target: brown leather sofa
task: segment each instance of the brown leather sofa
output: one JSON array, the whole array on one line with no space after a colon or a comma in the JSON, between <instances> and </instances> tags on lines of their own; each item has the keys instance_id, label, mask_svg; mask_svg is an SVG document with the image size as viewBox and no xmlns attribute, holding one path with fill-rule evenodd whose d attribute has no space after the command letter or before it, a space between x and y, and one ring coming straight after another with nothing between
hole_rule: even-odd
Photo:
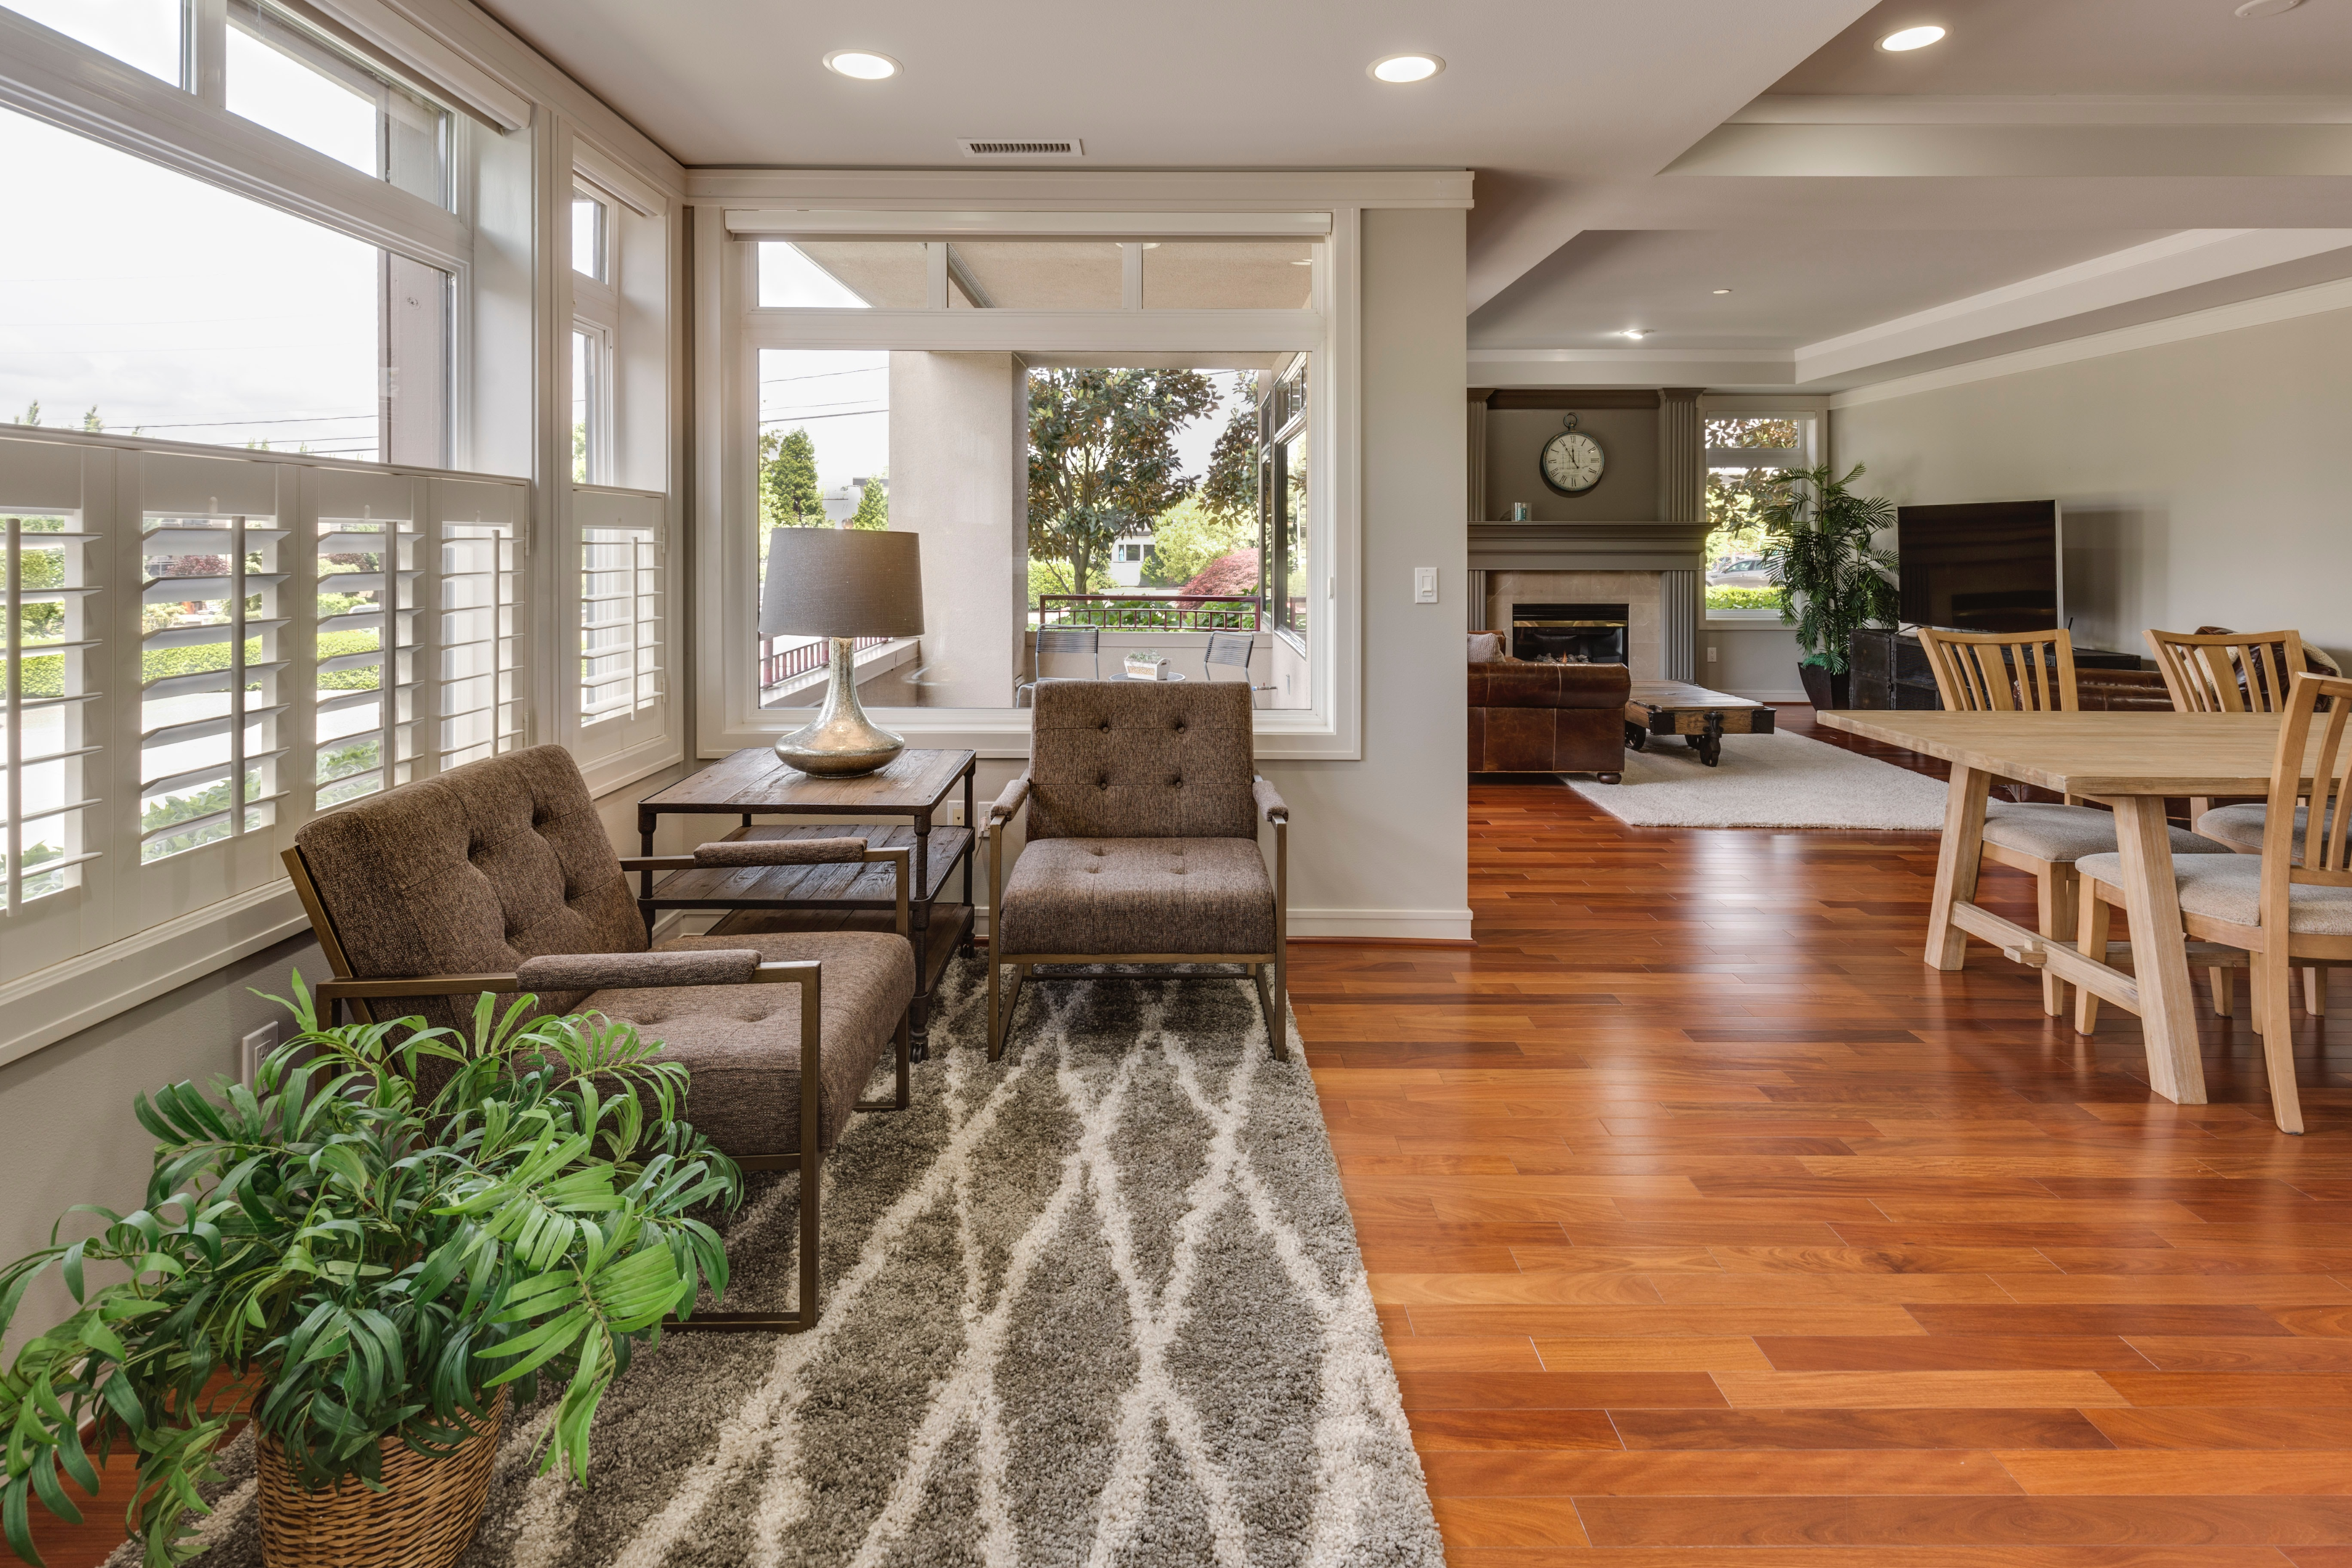
<instances>
[{"instance_id":1,"label":"brown leather sofa","mask_svg":"<svg viewBox=\"0 0 2352 1568\"><path fill-rule=\"evenodd\" d=\"M1468 768L1473 773L1597 773L1601 783L1615 784L1622 778L1625 705L1630 694L1630 674L1623 665L1556 664L1503 660L1468 665Z\"/></svg>"}]
</instances>

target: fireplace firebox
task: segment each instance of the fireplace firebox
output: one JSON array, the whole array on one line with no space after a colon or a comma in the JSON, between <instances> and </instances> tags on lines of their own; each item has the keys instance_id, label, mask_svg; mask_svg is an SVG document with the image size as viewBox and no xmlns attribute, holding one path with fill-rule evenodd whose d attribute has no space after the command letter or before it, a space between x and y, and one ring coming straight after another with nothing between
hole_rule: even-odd
<instances>
[{"instance_id":1,"label":"fireplace firebox","mask_svg":"<svg viewBox=\"0 0 2352 1568\"><path fill-rule=\"evenodd\" d=\"M1628 660L1628 605L1591 603L1517 603L1511 610L1511 655L1525 661L1558 663L1627 664Z\"/></svg>"}]
</instances>

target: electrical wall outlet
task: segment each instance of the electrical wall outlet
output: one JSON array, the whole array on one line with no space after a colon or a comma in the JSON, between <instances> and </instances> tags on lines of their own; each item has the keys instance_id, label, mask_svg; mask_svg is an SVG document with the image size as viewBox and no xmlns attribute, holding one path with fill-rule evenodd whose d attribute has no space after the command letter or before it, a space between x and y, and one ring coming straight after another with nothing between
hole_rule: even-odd
<instances>
[{"instance_id":1,"label":"electrical wall outlet","mask_svg":"<svg viewBox=\"0 0 2352 1568\"><path fill-rule=\"evenodd\" d=\"M1718 649L1717 645L1709 644L1706 648L1706 661L1711 664L1718 662Z\"/></svg>"},{"instance_id":2,"label":"electrical wall outlet","mask_svg":"<svg viewBox=\"0 0 2352 1568\"><path fill-rule=\"evenodd\" d=\"M260 1066L278 1043L278 1024L272 1023L251 1031L241 1038L239 1048L239 1068L241 1081L249 1088L256 1084Z\"/></svg>"},{"instance_id":3,"label":"electrical wall outlet","mask_svg":"<svg viewBox=\"0 0 2352 1568\"><path fill-rule=\"evenodd\" d=\"M963 804L959 800L949 805L947 821L949 826L966 826Z\"/></svg>"}]
</instances>

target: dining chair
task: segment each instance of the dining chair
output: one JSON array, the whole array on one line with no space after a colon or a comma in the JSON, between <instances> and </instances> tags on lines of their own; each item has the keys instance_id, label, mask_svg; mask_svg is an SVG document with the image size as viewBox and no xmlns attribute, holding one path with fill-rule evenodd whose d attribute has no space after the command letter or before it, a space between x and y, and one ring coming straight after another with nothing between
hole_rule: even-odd
<instances>
[{"instance_id":1,"label":"dining chair","mask_svg":"<svg viewBox=\"0 0 2352 1568\"><path fill-rule=\"evenodd\" d=\"M2302 1132L2289 1005L2289 970L2294 966L2352 964L2352 679L2315 676L2296 669L2285 679L2283 715L2267 797L2263 842L2259 856L2203 857L2174 866L2179 899L2188 933L2193 939L2244 950L2252 962L2252 1022L2262 1039L2275 1120L2283 1131ZM2122 901L2120 856L2101 854L2076 862L2086 898L2105 906ZM2315 728L2319 738L2308 794L2303 788L2305 758ZM2305 832L2294 829L2299 808L2305 814Z\"/></svg>"},{"instance_id":2,"label":"dining chair","mask_svg":"<svg viewBox=\"0 0 2352 1568\"><path fill-rule=\"evenodd\" d=\"M2077 712L2076 679L2070 633L2064 628L2013 634L1974 634L1918 629L1945 709L1955 711ZM2078 935L2080 902L2075 863L2083 856L2116 851L2117 844L2112 812L2074 803L2021 803L1989 801L1982 837L1982 858L2030 873L2036 880L2038 930L2042 936L2072 942ZM2171 841L2175 855L2226 854L2226 847L2175 828ZM2047 1016L2065 1016L2065 986L2055 973L2042 972L2043 1005ZM2096 1017L2078 1005L2078 1027L2087 1027ZM2223 981L2214 982L2217 1009L2224 1005Z\"/></svg>"},{"instance_id":3,"label":"dining chair","mask_svg":"<svg viewBox=\"0 0 2352 1568\"><path fill-rule=\"evenodd\" d=\"M2144 633L2177 712L2280 712L2293 676L2306 669L2306 654L2297 631L2177 633L2147 628ZM2265 834L2266 805L2258 802L2215 805L2209 797L2189 800L2189 818L2196 831L2243 855L2260 855ZM2326 983L2323 970L2305 969L2303 984L2306 1010L2315 1016L2325 1014Z\"/></svg>"}]
</instances>

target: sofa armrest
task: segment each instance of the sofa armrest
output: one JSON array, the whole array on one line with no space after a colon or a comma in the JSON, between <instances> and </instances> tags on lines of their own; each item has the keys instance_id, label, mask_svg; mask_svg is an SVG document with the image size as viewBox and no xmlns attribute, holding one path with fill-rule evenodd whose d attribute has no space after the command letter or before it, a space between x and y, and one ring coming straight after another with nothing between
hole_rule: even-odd
<instances>
[{"instance_id":1,"label":"sofa armrest","mask_svg":"<svg viewBox=\"0 0 2352 1568\"><path fill-rule=\"evenodd\" d=\"M1260 775L1253 778L1253 796L1259 813L1268 821L1286 826L1290 810L1274 784Z\"/></svg>"},{"instance_id":2,"label":"sofa armrest","mask_svg":"<svg viewBox=\"0 0 2352 1568\"><path fill-rule=\"evenodd\" d=\"M1007 823L1022 810L1031 790L1031 776L1025 772L1011 781L989 808L988 816L989 826L995 826Z\"/></svg>"},{"instance_id":3,"label":"sofa armrest","mask_svg":"<svg viewBox=\"0 0 2352 1568\"><path fill-rule=\"evenodd\" d=\"M534 991L562 991L750 984L756 982L761 960L756 950L740 950L551 954L527 959L518 966L514 978L522 988Z\"/></svg>"}]
</instances>

